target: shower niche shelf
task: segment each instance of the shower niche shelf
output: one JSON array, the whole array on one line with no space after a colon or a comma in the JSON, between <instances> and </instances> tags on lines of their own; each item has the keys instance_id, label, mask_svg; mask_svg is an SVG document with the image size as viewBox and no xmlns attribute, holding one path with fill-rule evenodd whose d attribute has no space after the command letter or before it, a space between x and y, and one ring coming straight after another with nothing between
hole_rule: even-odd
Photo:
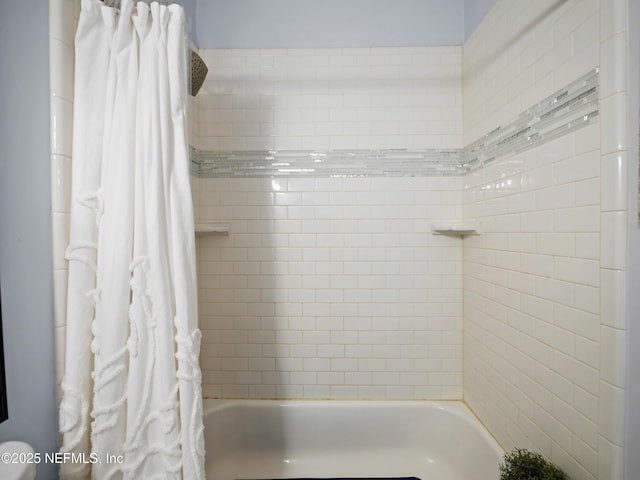
<instances>
[{"instance_id":1,"label":"shower niche shelf","mask_svg":"<svg viewBox=\"0 0 640 480\"><path fill-rule=\"evenodd\" d=\"M228 236L230 231L230 225L227 223L219 223L208 222L204 223L195 223L195 233L199 235L219 235Z\"/></svg>"},{"instance_id":2,"label":"shower niche shelf","mask_svg":"<svg viewBox=\"0 0 640 480\"><path fill-rule=\"evenodd\" d=\"M472 223L458 223L452 222L450 223L436 223L432 225L432 234L437 235L459 236L461 237L469 235L480 235L480 228L478 224Z\"/></svg>"}]
</instances>

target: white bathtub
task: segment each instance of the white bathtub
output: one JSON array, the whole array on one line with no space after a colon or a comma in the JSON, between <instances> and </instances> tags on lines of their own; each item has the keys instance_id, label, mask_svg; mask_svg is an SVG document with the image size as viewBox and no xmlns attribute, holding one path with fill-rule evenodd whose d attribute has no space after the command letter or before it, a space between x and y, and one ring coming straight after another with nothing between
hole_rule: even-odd
<instances>
[{"instance_id":1,"label":"white bathtub","mask_svg":"<svg viewBox=\"0 0 640 480\"><path fill-rule=\"evenodd\" d=\"M251 400L205 400L206 475L209 480L312 478L417 477L423 480L496 480L500 477L498 467L504 452L463 402L293 401Z\"/></svg>"}]
</instances>

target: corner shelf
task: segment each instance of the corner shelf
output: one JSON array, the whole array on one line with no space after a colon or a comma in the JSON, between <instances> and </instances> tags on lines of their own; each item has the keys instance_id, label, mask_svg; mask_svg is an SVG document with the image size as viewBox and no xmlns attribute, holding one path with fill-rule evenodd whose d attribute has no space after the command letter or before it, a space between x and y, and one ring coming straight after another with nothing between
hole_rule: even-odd
<instances>
[{"instance_id":1,"label":"corner shelf","mask_svg":"<svg viewBox=\"0 0 640 480\"><path fill-rule=\"evenodd\" d=\"M460 236L460 237L468 235L480 235L480 230L479 225L475 223L455 223L434 223L432 226L432 234L437 235Z\"/></svg>"},{"instance_id":2,"label":"corner shelf","mask_svg":"<svg viewBox=\"0 0 640 480\"><path fill-rule=\"evenodd\" d=\"M230 231L230 224L226 223L195 223L195 233L199 235L221 235L228 236Z\"/></svg>"}]
</instances>

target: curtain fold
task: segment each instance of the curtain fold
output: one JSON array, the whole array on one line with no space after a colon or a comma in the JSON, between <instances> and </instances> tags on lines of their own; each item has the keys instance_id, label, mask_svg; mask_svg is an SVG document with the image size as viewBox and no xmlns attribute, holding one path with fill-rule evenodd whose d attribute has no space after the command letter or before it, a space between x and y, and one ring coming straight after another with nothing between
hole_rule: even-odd
<instances>
[{"instance_id":1,"label":"curtain fold","mask_svg":"<svg viewBox=\"0 0 640 480\"><path fill-rule=\"evenodd\" d=\"M179 5L164 6L123 0L119 12L97 0L83 0L76 41L71 230L67 257L69 265L66 355L60 421L63 443L61 451L80 455L61 465L61 478L132 479L204 479L204 469L201 380L199 364L200 333L197 327L197 296L194 235L185 111L187 86L184 11Z\"/></svg>"}]
</instances>

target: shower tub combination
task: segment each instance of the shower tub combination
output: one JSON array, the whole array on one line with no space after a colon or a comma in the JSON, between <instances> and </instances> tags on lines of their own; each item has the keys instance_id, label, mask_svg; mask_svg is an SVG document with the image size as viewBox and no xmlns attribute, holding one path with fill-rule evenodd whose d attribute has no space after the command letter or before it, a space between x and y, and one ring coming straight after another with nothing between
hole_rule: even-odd
<instances>
[{"instance_id":1,"label":"shower tub combination","mask_svg":"<svg viewBox=\"0 0 640 480\"><path fill-rule=\"evenodd\" d=\"M499 476L499 465L504 451L463 402L398 401L309 401L242 400L204 400L207 480L323 478L417 478L423 480L496 480Z\"/></svg>"}]
</instances>

